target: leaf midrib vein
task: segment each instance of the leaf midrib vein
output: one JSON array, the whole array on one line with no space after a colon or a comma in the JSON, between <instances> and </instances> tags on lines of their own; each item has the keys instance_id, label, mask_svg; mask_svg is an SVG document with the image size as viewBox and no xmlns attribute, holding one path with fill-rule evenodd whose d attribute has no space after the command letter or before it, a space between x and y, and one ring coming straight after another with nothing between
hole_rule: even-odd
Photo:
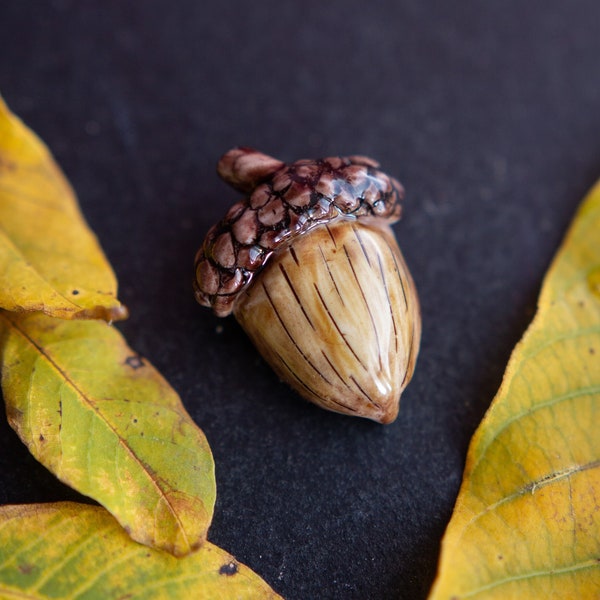
<instances>
[{"instance_id":1,"label":"leaf midrib vein","mask_svg":"<svg viewBox=\"0 0 600 600\"><path fill-rule=\"evenodd\" d=\"M495 431L493 436L483 449L480 449L477 461L473 466L470 471L471 476L481 464L484 464L483 458L489 449L497 440L502 432L504 431L513 423L527 417L536 412L555 405L561 402L569 400L577 399L584 396L600 393L600 385L596 385L585 388L579 388L552 398L543 402L533 405L526 410L517 414L502 422L502 425Z\"/></svg>"},{"instance_id":2,"label":"leaf midrib vein","mask_svg":"<svg viewBox=\"0 0 600 600\"><path fill-rule=\"evenodd\" d=\"M566 341L570 341L588 334L600 333L600 324L596 324L588 327L584 327L573 330L565 331L556 334L548 338L543 342L532 347L529 352L524 352L521 357L523 365L524 364L535 357L546 349L554 345L554 344Z\"/></svg>"},{"instance_id":3,"label":"leaf midrib vein","mask_svg":"<svg viewBox=\"0 0 600 600\"><path fill-rule=\"evenodd\" d=\"M572 572L600 566L598 559L590 559L592 560L582 561L562 568L552 569L548 569L526 573L509 577L495 581L457 596L460 599L472 597L489 590L509 583L525 580L536 577L540 577L560 575Z\"/></svg>"},{"instance_id":4,"label":"leaf midrib vein","mask_svg":"<svg viewBox=\"0 0 600 600\"><path fill-rule=\"evenodd\" d=\"M489 505L484 509L475 515L465 524L464 529L465 530L481 517L493 511L498 507L517 498L529 493L533 494L537 490L560 481L573 475L582 472L595 469L600 467L600 460L596 460L581 465L577 465L558 471L550 473L539 479L531 482L508 495Z\"/></svg>"}]
</instances>

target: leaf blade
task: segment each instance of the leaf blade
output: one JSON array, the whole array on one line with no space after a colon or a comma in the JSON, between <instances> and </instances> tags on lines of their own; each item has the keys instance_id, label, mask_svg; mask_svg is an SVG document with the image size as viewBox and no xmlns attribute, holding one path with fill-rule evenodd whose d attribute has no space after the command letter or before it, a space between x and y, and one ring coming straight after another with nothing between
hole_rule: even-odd
<instances>
[{"instance_id":1,"label":"leaf blade","mask_svg":"<svg viewBox=\"0 0 600 600\"><path fill-rule=\"evenodd\" d=\"M74 192L42 141L13 114L0 97L0 308L15 311L41 311L60 318L102 318L106 320L117 320L127 317L127 310L117 299L117 284L115 276L95 236L86 223L80 211Z\"/></svg>"},{"instance_id":2,"label":"leaf blade","mask_svg":"<svg viewBox=\"0 0 600 600\"><path fill-rule=\"evenodd\" d=\"M600 287L596 288L595 272L600 274L600 183L595 186L582 204L543 282L536 317L511 357L500 389L469 447L462 487L443 541L438 574L429 599L541 597L548 598L590 598L600 593L600 521L597 508L600 504L600 374Z\"/></svg>"},{"instance_id":3,"label":"leaf blade","mask_svg":"<svg viewBox=\"0 0 600 600\"><path fill-rule=\"evenodd\" d=\"M175 558L163 552L146 548L130 540L110 515L103 508L67 502L53 504L8 506L0 508L0 596L41 600L52 598L91 600L99 598L110 600L120 598L163 600L178 598L202 598L208 600L222 600L226 598L273 600L280 598L261 578L224 551L208 542L196 553L184 558Z\"/></svg>"},{"instance_id":4,"label":"leaf blade","mask_svg":"<svg viewBox=\"0 0 600 600\"><path fill-rule=\"evenodd\" d=\"M134 353L114 327L100 321L62 321L38 313L24 314L1 312L0 317L0 350L2 362L2 386L9 421L35 458L66 483L104 505L136 540L183 556L203 544L212 516L215 499L214 462L206 438L186 412L177 394L153 367Z\"/></svg>"}]
</instances>

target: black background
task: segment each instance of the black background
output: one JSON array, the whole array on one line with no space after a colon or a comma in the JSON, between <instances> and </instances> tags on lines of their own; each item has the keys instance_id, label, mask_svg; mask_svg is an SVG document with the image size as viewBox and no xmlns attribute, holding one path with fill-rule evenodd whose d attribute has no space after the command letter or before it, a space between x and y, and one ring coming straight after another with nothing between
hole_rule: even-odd
<instances>
[{"instance_id":1,"label":"black background","mask_svg":"<svg viewBox=\"0 0 600 600\"><path fill-rule=\"evenodd\" d=\"M0 90L11 108L47 142L76 189L86 217L100 239L120 281L120 296L132 314L120 327L132 347L152 361L171 382L210 441L217 467L218 500L209 538L255 570L288 599L425 599L435 573L439 544L459 487L468 441L494 395L511 350L532 317L541 280L580 198L600 174L600 5L596 0L340 1L327 2L150 0L139 2L54 0L3 2L0 11ZM399 419L387 427L329 413L300 400L269 371L233 319L219 320L195 303L191 290L193 256L207 230L239 196L215 176L216 160L234 145L250 145L283 159L362 153L378 159L407 189L403 220L394 228L421 295L424 328L421 353L413 382L403 396ZM34 461L1 416L0 425L0 503L14 503L79 499Z\"/></svg>"}]
</instances>

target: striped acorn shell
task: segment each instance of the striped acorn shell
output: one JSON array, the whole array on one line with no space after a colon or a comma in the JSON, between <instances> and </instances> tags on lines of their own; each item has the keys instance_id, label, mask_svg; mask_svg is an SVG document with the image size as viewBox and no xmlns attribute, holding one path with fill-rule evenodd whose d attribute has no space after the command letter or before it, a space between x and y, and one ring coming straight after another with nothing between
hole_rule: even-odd
<instances>
[{"instance_id":1,"label":"striped acorn shell","mask_svg":"<svg viewBox=\"0 0 600 600\"><path fill-rule=\"evenodd\" d=\"M326 409L350 415L366 417L382 423L391 423L397 417L400 396L413 374L420 341L420 314L415 288L393 234L387 225L368 224L360 221L342 220L335 223L322 225L277 253L240 297L234 306L234 314L262 355L280 377L287 382L302 396Z\"/></svg>"},{"instance_id":2,"label":"striped acorn shell","mask_svg":"<svg viewBox=\"0 0 600 600\"><path fill-rule=\"evenodd\" d=\"M378 170L378 164L367 157L356 157L298 161L288 165L250 149L237 148L224 155L219 164L220 175L249 196L232 207L224 219L210 230L196 257L195 291L197 300L222 317L232 312L274 371L305 398L328 410L389 423L397 417L400 394L412 377L419 348L421 328L419 305L415 287L389 224L399 218L402 188L398 182Z\"/></svg>"}]
</instances>

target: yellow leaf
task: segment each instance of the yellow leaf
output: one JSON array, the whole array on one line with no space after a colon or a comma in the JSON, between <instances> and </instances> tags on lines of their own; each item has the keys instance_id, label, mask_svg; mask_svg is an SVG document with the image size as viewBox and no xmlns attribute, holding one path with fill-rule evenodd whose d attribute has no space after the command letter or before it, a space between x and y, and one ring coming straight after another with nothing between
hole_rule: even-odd
<instances>
[{"instance_id":1,"label":"yellow leaf","mask_svg":"<svg viewBox=\"0 0 600 600\"><path fill-rule=\"evenodd\" d=\"M164 549L176 555L184 555L202 545L212 517L215 499L214 463L204 435L187 414L177 394L153 367L129 348L117 330L103 321L69 321L51 318L39 313L15 313L0 311L0 361L2 365L2 387L9 421L35 458L66 483L104 505L137 541Z\"/></svg>"},{"instance_id":2,"label":"yellow leaf","mask_svg":"<svg viewBox=\"0 0 600 600\"><path fill-rule=\"evenodd\" d=\"M163 552L146 548L130 540L110 515L100 507L66 502L51 504L0 507L0 597L4 599L44 600L48 599L113 600L228 600L276 600L280 598L261 578L226 552L208 542L195 554L179 559Z\"/></svg>"},{"instance_id":3,"label":"yellow leaf","mask_svg":"<svg viewBox=\"0 0 600 600\"><path fill-rule=\"evenodd\" d=\"M430 600L501 599L587 600L600 598L600 286L600 183L584 201L544 281L536 317L512 355L499 392L471 442L461 490L443 541L438 575Z\"/></svg>"},{"instance_id":4,"label":"yellow leaf","mask_svg":"<svg viewBox=\"0 0 600 600\"><path fill-rule=\"evenodd\" d=\"M72 189L42 141L15 116L9 110L0 97L0 307L12 311L41 311L59 318L102 318L110 321L127 317L127 311L116 298L117 286L116 278L95 237L85 222Z\"/></svg>"}]
</instances>

